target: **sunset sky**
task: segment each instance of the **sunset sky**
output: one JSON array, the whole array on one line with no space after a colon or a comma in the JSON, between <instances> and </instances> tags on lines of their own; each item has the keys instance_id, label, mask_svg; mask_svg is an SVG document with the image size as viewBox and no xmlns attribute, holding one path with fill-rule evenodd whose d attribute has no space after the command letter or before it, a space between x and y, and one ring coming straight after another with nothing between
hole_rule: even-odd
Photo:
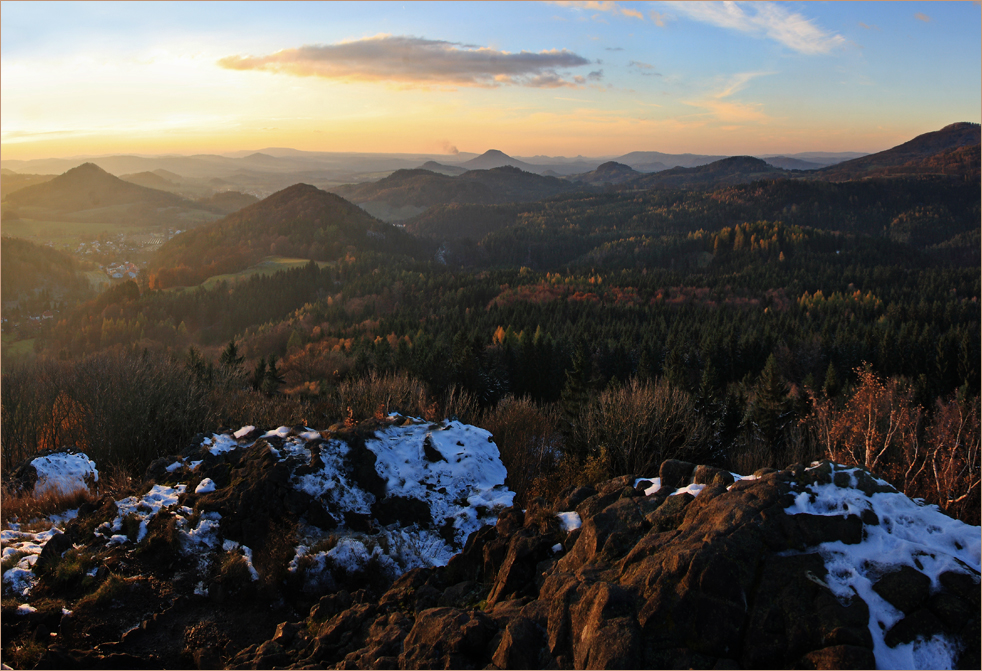
<instances>
[{"instance_id":1,"label":"sunset sky","mask_svg":"<svg viewBox=\"0 0 982 671\"><path fill-rule=\"evenodd\" d=\"M213 153L281 146L314 151L445 153L498 149L515 156L614 156L637 150L731 155L828 151L878 151L956 121L982 121L981 10L978 2L866 2L698 3L694 2L386 3L3 2L0 11L0 146L4 160L107 154Z\"/></svg>"}]
</instances>

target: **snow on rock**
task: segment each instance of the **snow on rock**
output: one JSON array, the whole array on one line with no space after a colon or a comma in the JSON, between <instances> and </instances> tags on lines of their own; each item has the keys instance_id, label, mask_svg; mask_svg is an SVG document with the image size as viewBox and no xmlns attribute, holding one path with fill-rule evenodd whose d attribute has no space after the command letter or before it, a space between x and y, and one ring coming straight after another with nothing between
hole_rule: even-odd
<instances>
[{"instance_id":1,"label":"snow on rock","mask_svg":"<svg viewBox=\"0 0 982 671\"><path fill-rule=\"evenodd\" d=\"M374 496L359 487L345 475L344 459L349 450L347 443L335 440L321 446L320 457L323 465L319 470L294 478L294 487L316 498L321 498L329 503L329 508L342 513L346 512L367 515L371 514L371 507L375 500ZM282 449L288 455L296 455L300 453L307 458L309 454L304 442L295 439L286 443ZM343 515L336 517L339 522L343 522Z\"/></svg>"},{"instance_id":2,"label":"snow on rock","mask_svg":"<svg viewBox=\"0 0 982 671\"><path fill-rule=\"evenodd\" d=\"M582 523L579 513L573 512L558 512L557 516L563 529L568 533L580 527Z\"/></svg>"},{"instance_id":3,"label":"snow on rock","mask_svg":"<svg viewBox=\"0 0 982 671\"><path fill-rule=\"evenodd\" d=\"M147 522L163 510L178 505L179 501L179 496L185 493L186 485L181 484L174 487L155 484L147 493L140 497L132 496L116 501L117 511L117 517L110 523L105 523L96 529L97 534L110 535L110 544L124 543L129 539L126 535L117 533L123 530L124 521L128 518L134 518L139 524L139 528L135 542L140 543L147 534Z\"/></svg>"},{"instance_id":4,"label":"snow on rock","mask_svg":"<svg viewBox=\"0 0 982 671\"><path fill-rule=\"evenodd\" d=\"M921 637L911 642L888 645L886 637L891 628L904 618L904 613L881 596L874 587L879 579L905 565L930 578L932 592L941 589L940 576L947 571L963 573L966 566L978 573L982 568L982 536L979 529L941 513L936 506L918 503L895 491L885 482L859 469L825 463L833 478L840 474L848 474L849 486L815 482L802 487L786 513L831 516L864 515L879 522L865 525L861 543L848 545L840 541L822 543L816 548L824 560L828 573L825 580L833 593L844 601L856 594L866 603L870 611L869 628L874 644L874 653L879 668L906 669L951 668L960 649L955 642L939 634L927 640ZM868 495L858 488L860 475L871 479L884 490Z\"/></svg>"},{"instance_id":5,"label":"snow on rock","mask_svg":"<svg viewBox=\"0 0 982 671\"><path fill-rule=\"evenodd\" d=\"M215 491L216 487L215 482L210 478L203 478L195 488L195 494L209 493Z\"/></svg>"},{"instance_id":6,"label":"snow on rock","mask_svg":"<svg viewBox=\"0 0 982 671\"><path fill-rule=\"evenodd\" d=\"M514 494L503 485L508 471L501 462L499 452L488 431L456 421L448 421L439 425L419 424L388 428L377 433L379 439L366 441L366 445L377 457L376 470L386 481L387 495L419 500L427 503L435 528L451 522L454 532L454 546L461 547L470 533L496 521L498 511L513 504ZM444 564L455 551L448 547L450 554L439 562Z\"/></svg>"},{"instance_id":7,"label":"snow on rock","mask_svg":"<svg viewBox=\"0 0 982 671\"><path fill-rule=\"evenodd\" d=\"M79 490L87 490L90 482L98 482L98 473L95 462L91 460L83 453L55 453L42 457L36 458L30 462L37 472L38 478L34 487L34 495L38 496L50 492L60 492L66 494Z\"/></svg>"},{"instance_id":8,"label":"snow on rock","mask_svg":"<svg viewBox=\"0 0 982 671\"><path fill-rule=\"evenodd\" d=\"M45 543L60 532L58 528L53 527L44 531L38 532L29 532L12 529L6 529L0 532L0 544L2 544L2 559L7 562L19 557L16 564L2 574L2 583L4 591L9 591L22 597L27 597L37 581L32 569L38 558Z\"/></svg>"}]
</instances>

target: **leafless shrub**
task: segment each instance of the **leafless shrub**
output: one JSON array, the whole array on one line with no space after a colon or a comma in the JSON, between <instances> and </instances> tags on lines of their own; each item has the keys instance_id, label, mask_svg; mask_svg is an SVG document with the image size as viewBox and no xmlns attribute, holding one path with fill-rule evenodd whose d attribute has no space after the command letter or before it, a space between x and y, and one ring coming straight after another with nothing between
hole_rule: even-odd
<instances>
[{"instance_id":1,"label":"leafless shrub","mask_svg":"<svg viewBox=\"0 0 982 671\"><path fill-rule=\"evenodd\" d=\"M486 411L478 422L480 426L491 432L508 473L510 487L516 494L516 504L524 504L529 498L529 493L536 478L552 471L558 462L560 437L555 412L538 406L529 397L517 398L508 394L493 408Z\"/></svg>"},{"instance_id":2,"label":"leafless shrub","mask_svg":"<svg viewBox=\"0 0 982 671\"><path fill-rule=\"evenodd\" d=\"M609 454L611 475L630 474L642 474L656 472L662 461L669 458L698 459L699 448L703 445L706 432L704 420L698 415L688 393L661 380L651 383L633 379L621 387L606 390L590 401L585 420L587 439L591 448L604 446Z\"/></svg>"},{"instance_id":3,"label":"leafless shrub","mask_svg":"<svg viewBox=\"0 0 982 671\"><path fill-rule=\"evenodd\" d=\"M338 404L344 413L350 409L350 416L357 421L373 417L378 411L380 406L385 414L397 411L403 414L418 416L422 415L427 402L425 384L404 374L381 375L373 371L368 377L345 381L337 389Z\"/></svg>"}]
</instances>

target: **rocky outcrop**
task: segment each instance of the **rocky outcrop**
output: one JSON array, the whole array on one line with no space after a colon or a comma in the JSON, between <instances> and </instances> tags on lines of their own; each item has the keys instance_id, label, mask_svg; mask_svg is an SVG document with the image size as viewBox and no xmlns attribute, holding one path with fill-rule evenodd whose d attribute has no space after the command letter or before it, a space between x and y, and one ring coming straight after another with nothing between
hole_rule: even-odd
<instances>
[{"instance_id":1,"label":"rocky outcrop","mask_svg":"<svg viewBox=\"0 0 982 671\"><path fill-rule=\"evenodd\" d=\"M727 484L733 476L677 462L664 463L661 480L696 490L695 495L666 487L646 496L651 481L634 486L635 477L616 478L595 488L567 491L559 507L574 506L583 526L568 533L556 522L555 509L539 500L526 510L505 509L494 528L479 532L445 568L416 570L400 578L376 603L360 603L335 613L317 607L297 627L298 635L285 652L293 665L350 668L872 668L908 658L911 666L935 667L946 653L961 669L977 667L979 642L977 545L974 569L949 554L954 571L921 565L921 570L902 562L919 557L900 542L896 555L878 557L878 565L855 566L852 570L872 587L847 593L826 566L839 554L861 557L869 543L883 543L885 524L902 523L913 533L918 510L931 520L938 511L921 508L866 472L823 464L810 469L798 466ZM953 525L935 531L954 547L978 531ZM233 666L263 668L260 645L235 657ZM875 509L905 514L903 503L909 504L907 521L878 519ZM696 472L706 484L691 488ZM894 620L884 632L884 618Z\"/></svg>"},{"instance_id":2,"label":"rocky outcrop","mask_svg":"<svg viewBox=\"0 0 982 671\"><path fill-rule=\"evenodd\" d=\"M184 453L152 464L143 496L88 504L61 534L50 533L35 562L34 612L4 602L3 640L44 640L39 668L125 666L264 668L919 668L979 667L980 531L912 501L864 470L823 463L741 475L671 459L648 477L625 475L594 486L571 487L552 502L535 498L526 508L493 506L503 496L489 434L457 423L428 424L394 417L381 426L334 435L297 427L202 436ZM72 561L79 565L78 579L66 579Z\"/></svg>"}]
</instances>

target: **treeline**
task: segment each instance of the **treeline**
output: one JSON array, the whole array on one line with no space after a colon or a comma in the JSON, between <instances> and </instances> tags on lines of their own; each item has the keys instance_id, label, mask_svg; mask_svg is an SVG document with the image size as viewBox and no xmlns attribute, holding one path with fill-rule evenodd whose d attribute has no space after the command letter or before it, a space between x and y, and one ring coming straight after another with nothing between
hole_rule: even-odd
<instances>
[{"instance_id":1,"label":"treeline","mask_svg":"<svg viewBox=\"0 0 982 671\"><path fill-rule=\"evenodd\" d=\"M979 522L980 432L978 398L959 393L936 399L929 408L918 404L912 387L899 378L881 379L867 365L849 373L839 391L789 385L782 378L773 355L739 400L732 390L717 394L708 371L692 393L663 376L645 380L634 377L592 393L586 348L578 349L558 402L542 403L508 394L488 405L455 384L439 395L412 376L371 374L343 381L326 394L286 396L280 393L275 361L269 368L264 357L250 375L232 340L216 360L206 359L192 346L183 357L120 351L90 355L74 361L43 360L18 363L3 372L2 459L7 471L41 449L69 447L85 451L103 469L139 476L154 459L181 451L195 434L246 425L371 426L394 411L433 420L451 415L491 430L521 505L540 495L554 495L571 483L594 483L619 475L653 477L663 459L678 458L726 468L742 474L825 458L873 470L912 497L919 497L964 520Z\"/></svg>"}]
</instances>

